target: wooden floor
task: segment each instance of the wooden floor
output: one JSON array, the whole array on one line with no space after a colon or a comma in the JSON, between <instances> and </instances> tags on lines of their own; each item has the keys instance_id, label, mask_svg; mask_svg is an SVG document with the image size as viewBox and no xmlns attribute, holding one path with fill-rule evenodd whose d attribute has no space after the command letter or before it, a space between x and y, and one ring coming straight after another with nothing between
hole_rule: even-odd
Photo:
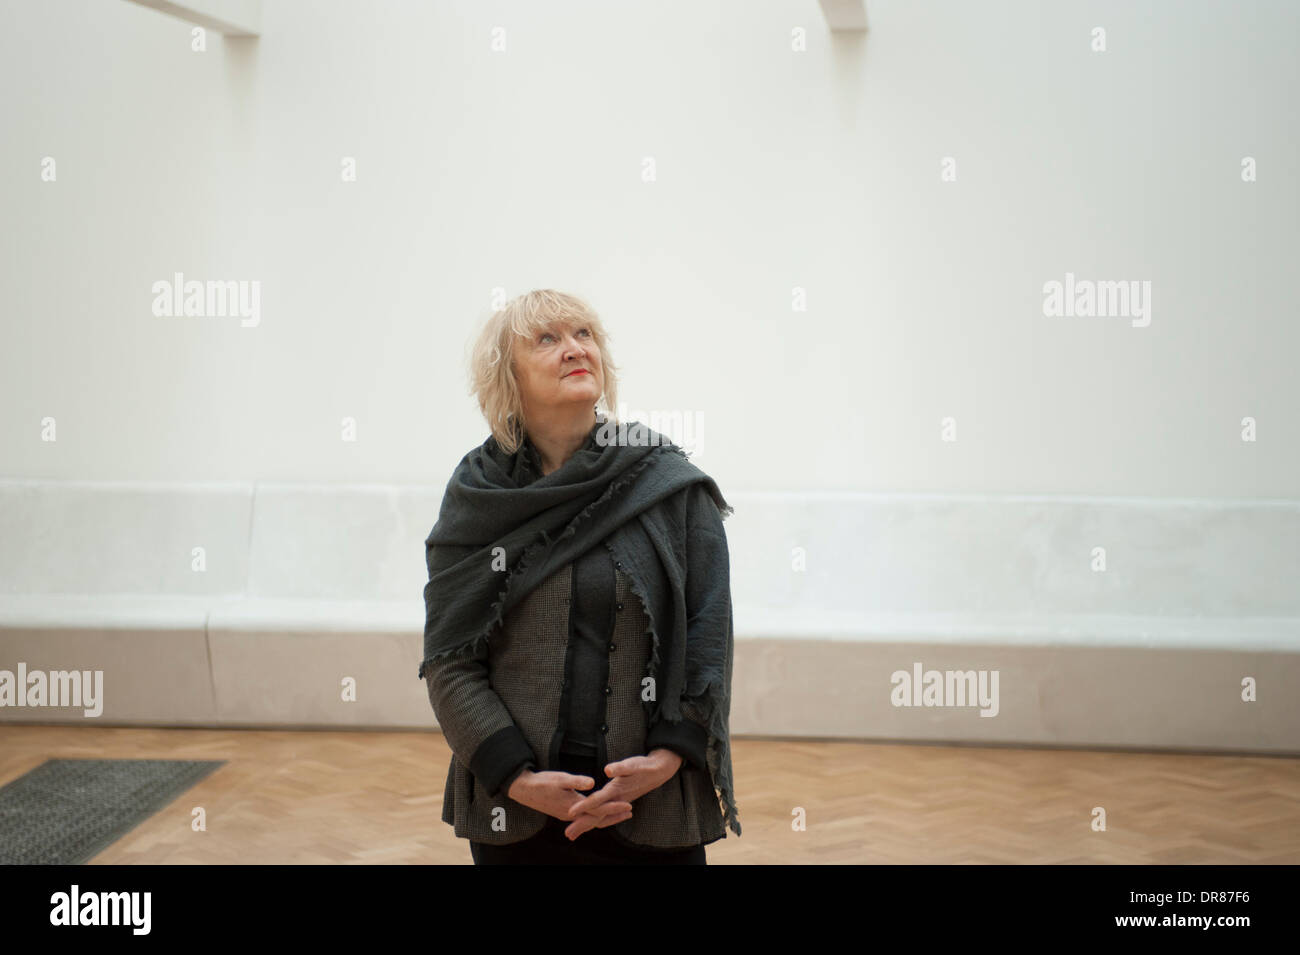
<instances>
[{"instance_id":1,"label":"wooden floor","mask_svg":"<svg viewBox=\"0 0 1300 955\"><path fill-rule=\"evenodd\" d=\"M743 834L707 846L708 864L942 863L1300 864L1300 759L1281 758L734 739L733 762ZM326 732L99 728L0 725L0 786L51 758L159 758L228 760L224 766L95 857L93 864L338 863L471 863L467 844L439 819L449 751L439 732ZM206 832L191 831L192 808L206 810ZM1093 808L1106 811L1107 832L1091 830ZM807 831L791 830L794 807L806 810Z\"/></svg>"}]
</instances>

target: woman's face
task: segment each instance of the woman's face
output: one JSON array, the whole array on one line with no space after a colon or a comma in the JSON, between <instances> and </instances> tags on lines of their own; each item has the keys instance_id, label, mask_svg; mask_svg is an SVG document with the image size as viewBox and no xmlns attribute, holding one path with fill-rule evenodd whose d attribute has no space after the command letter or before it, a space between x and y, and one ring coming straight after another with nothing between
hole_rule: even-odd
<instances>
[{"instance_id":1,"label":"woman's face","mask_svg":"<svg viewBox=\"0 0 1300 955\"><path fill-rule=\"evenodd\" d=\"M526 416L541 409L563 410L566 406L593 408L604 390L603 370L600 353L590 328L586 324L557 322L539 332L532 341L520 340L515 353L515 369Z\"/></svg>"}]
</instances>

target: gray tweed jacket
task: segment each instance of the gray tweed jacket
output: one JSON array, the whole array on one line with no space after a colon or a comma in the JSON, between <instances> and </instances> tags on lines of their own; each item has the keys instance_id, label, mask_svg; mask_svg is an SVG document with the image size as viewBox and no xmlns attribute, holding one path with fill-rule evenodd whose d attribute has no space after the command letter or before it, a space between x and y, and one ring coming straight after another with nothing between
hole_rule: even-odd
<instances>
[{"instance_id":1,"label":"gray tweed jacket","mask_svg":"<svg viewBox=\"0 0 1300 955\"><path fill-rule=\"evenodd\" d=\"M445 786L442 820L453 826L456 836L496 845L510 844L536 835L550 817L509 798L504 792L489 790L505 781L497 777L486 785L468 767L500 764L503 749L527 754L518 740L520 730L539 773L556 765L563 734L558 720L568 647L572 567L570 563L550 576L506 615L501 628L489 638L487 653L466 651L443 658L426 671L429 700L452 753ZM624 570L616 569L616 615L609 662L609 687L603 736L598 741L600 765L643 754L655 746L641 692L651 653L650 621ZM633 817L606 830L638 846L678 849L725 838L723 816L708 768L684 760L677 773L663 784L633 802ZM702 699L682 698L682 715L699 728L687 730L707 735L708 715ZM678 731L662 723L665 738Z\"/></svg>"}]
</instances>

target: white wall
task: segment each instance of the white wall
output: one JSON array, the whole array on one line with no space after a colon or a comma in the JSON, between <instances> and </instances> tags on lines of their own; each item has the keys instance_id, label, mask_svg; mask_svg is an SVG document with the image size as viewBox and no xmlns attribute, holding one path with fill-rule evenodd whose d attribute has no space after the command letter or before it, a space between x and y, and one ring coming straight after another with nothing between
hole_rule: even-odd
<instances>
[{"instance_id":1,"label":"white wall","mask_svg":"<svg viewBox=\"0 0 1300 955\"><path fill-rule=\"evenodd\" d=\"M728 490L795 489L1294 498L1300 487L1300 342L1295 305L1300 5L1288 2L1080 3L870 1L867 38L831 38L815 2L366 2L264 0L259 40L208 39L207 53L191 52L188 24L126 0L5 0L0 7L0 316L0 477L57 479L396 482L438 485L487 430L466 390L462 351L493 295L551 286L587 296L612 328L627 405L702 415L706 437L697 461ZM242 328L238 318L155 317L151 285L173 275L261 282L260 325ZM1151 320L1044 317L1042 285L1069 272L1082 279L1151 281ZM358 182L340 182L340 157L357 157ZM358 419L358 441L339 440L342 417ZM1240 440L1242 417L1258 419L1258 442ZM956 157L957 182L939 181L943 156ZM940 441L939 421L957 418L957 442ZM1242 157L1256 157L1258 182L1241 181ZM807 288L807 313L791 312L794 286ZM792 29L807 29L807 52L791 52ZM1089 49L1095 26L1106 28L1106 52ZM645 156L657 162L657 182L640 181ZM40 179L45 156L57 161L57 182ZM493 28L505 28L507 52L491 50ZM44 418L57 420L57 442L41 440Z\"/></svg>"}]
</instances>

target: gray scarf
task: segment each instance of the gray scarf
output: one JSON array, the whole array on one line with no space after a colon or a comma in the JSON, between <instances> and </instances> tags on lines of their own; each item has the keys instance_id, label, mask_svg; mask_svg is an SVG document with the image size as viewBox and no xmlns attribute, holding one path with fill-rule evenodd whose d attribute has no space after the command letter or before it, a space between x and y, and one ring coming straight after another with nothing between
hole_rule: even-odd
<instances>
[{"instance_id":1,"label":"gray scarf","mask_svg":"<svg viewBox=\"0 0 1300 955\"><path fill-rule=\"evenodd\" d=\"M688 460L685 450L639 422L612 423L602 415L585 444L551 475L540 475L535 448L526 440L514 454L505 454L493 436L461 458L447 485L437 521L425 543L429 581L424 590L426 620L420 680L431 662L470 645L483 646L508 612L547 577L605 540L627 565L652 623L653 648L648 672L658 689L649 716L681 720L679 700L689 681L693 689L704 683L711 710L707 756L714 787L722 793L725 822L740 836L733 790L728 721L733 642L733 615L730 607L687 637L685 543L682 530L684 496L674 496L694 482L703 482L725 520L732 512L713 479ZM690 567L690 573L714 574L720 568Z\"/></svg>"}]
</instances>

